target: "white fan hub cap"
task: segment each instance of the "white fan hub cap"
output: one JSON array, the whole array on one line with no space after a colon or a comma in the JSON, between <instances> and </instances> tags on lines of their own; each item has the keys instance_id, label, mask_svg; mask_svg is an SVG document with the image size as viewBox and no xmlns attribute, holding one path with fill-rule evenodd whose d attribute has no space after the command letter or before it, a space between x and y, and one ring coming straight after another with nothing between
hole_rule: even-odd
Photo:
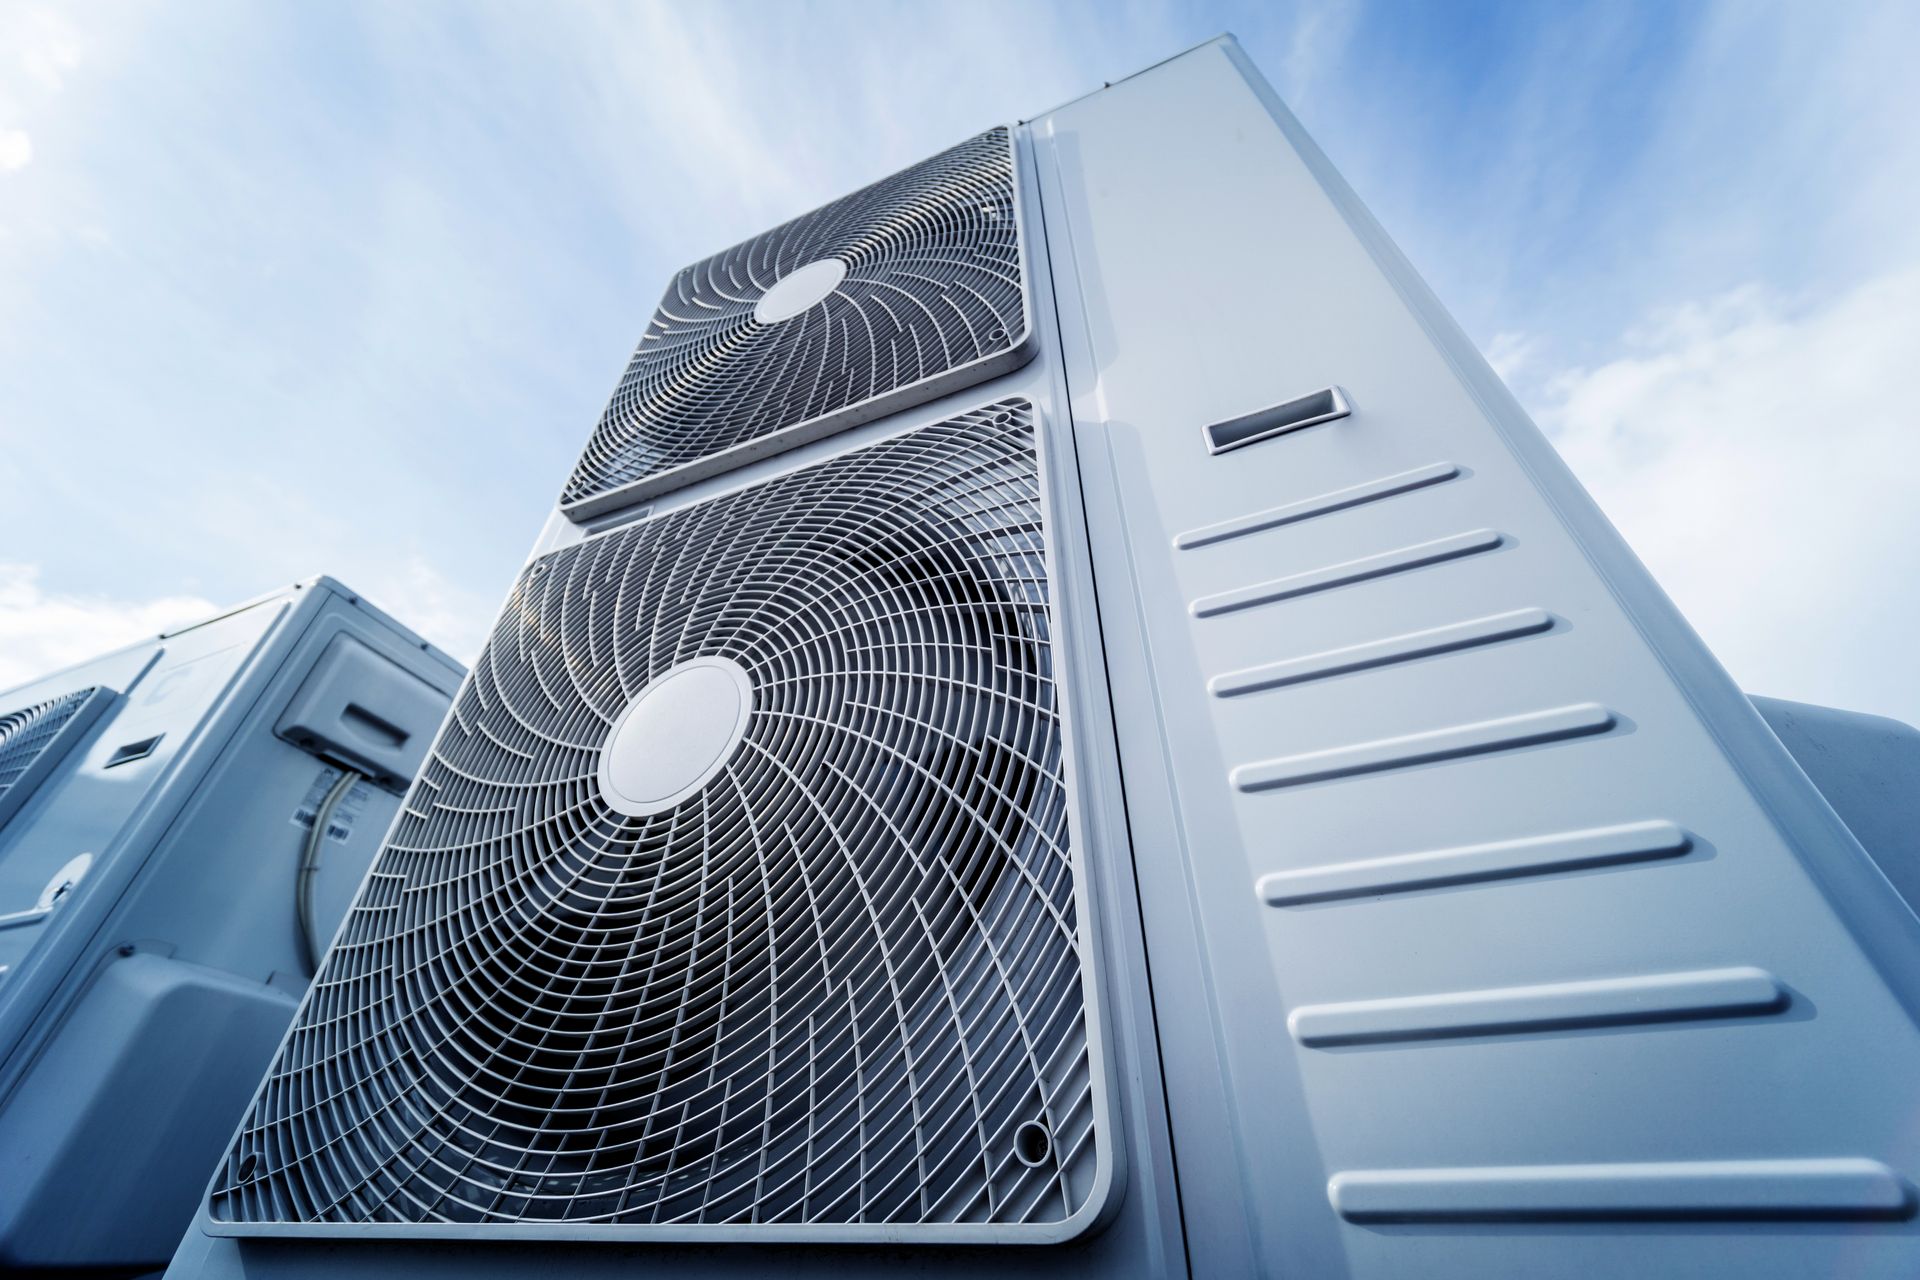
<instances>
[{"instance_id":1,"label":"white fan hub cap","mask_svg":"<svg viewBox=\"0 0 1920 1280\"><path fill-rule=\"evenodd\" d=\"M776 324L799 315L822 301L836 289L848 273L846 264L839 259L830 257L816 260L799 267L783 276L766 291L755 306L753 316L761 324Z\"/></svg>"},{"instance_id":2,"label":"white fan hub cap","mask_svg":"<svg viewBox=\"0 0 1920 1280\"><path fill-rule=\"evenodd\" d=\"M666 811L696 793L727 765L738 748L753 710L754 692L749 674L738 664L724 657L700 657L676 664L650 681L615 721L602 748L597 782L604 801L622 815L645 816Z\"/></svg>"}]
</instances>

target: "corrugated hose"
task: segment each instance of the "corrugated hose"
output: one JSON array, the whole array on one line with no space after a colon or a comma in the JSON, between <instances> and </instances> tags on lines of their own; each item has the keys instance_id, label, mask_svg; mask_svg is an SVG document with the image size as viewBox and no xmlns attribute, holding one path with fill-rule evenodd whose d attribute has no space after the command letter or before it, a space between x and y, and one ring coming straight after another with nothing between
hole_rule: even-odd
<instances>
[{"instance_id":1,"label":"corrugated hose","mask_svg":"<svg viewBox=\"0 0 1920 1280\"><path fill-rule=\"evenodd\" d=\"M317 975L323 953L323 941L317 937L314 919L313 884L325 838L334 811L354 784L365 776L352 769L343 768L340 777L335 781L317 810L306 839L296 885L296 903L299 928L311 975Z\"/></svg>"}]
</instances>

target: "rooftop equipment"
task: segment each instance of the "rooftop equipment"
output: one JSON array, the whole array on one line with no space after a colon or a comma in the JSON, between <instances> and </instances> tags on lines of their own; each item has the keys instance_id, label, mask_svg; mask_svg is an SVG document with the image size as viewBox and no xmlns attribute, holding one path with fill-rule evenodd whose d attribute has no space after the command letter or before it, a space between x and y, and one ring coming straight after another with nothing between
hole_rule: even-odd
<instances>
[{"instance_id":1,"label":"rooftop equipment","mask_svg":"<svg viewBox=\"0 0 1920 1280\"><path fill-rule=\"evenodd\" d=\"M1706 651L1468 342L1229 38L1033 119L995 130L676 275L210 1186L173 1277L656 1275L1200 1276L1913 1275L1920 1262L1912 1178L1920 1165L1920 922L1779 740Z\"/></svg>"},{"instance_id":2,"label":"rooftop equipment","mask_svg":"<svg viewBox=\"0 0 1920 1280\"><path fill-rule=\"evenodd\" d=\"M422 758L460 676L460 666L329 578L307 582L0 695L0 716L0 1265L21 1270L72 1268L98 1274L162 1266L195 1212L200 1184L244 1106Z\"/></svg>"}]
</instances>

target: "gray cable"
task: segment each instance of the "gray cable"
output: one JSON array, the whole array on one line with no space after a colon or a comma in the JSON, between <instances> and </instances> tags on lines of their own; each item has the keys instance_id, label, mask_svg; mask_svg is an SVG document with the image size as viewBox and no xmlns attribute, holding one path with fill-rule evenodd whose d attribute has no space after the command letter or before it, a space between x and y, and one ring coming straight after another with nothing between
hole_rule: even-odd
<instances>
[{"instance_id":1,"label":"gray cable","mask_svg":"<svg viewBox=\"0 0 1920 1280\"><path fill-rule=\"evenodd\" d=\"M318 868L326 830L335 809L351 787L363 778L357 771L343 768L340 776L331 787L318 809L306 838L296 886L297 918L310 973L316 975L322 958L322 942L317 938L313 915L312 884Z\"/></svg>"}]
</instances>

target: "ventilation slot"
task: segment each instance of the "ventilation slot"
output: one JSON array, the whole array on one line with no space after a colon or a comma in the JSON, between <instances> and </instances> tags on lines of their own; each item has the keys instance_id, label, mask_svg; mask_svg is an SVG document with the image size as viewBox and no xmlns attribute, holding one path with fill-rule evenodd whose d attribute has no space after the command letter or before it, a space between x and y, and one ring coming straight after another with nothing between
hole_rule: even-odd
<instances>
[{"instance_id":1,"label":"ventilation slot","mask_svg":"<svg viewBox=\"0 0 1920 1280\"><path fill-rule=\"evenodd\" d=\"M1269 439L1282 434L1346 417L1352 410L1341 388L1335 386L1242 416L1210 424L1203 429L1209 452L1216 455Z\"/></svg>"},{"instance_id":2,"label":"ventilation slot","mask_svg":"<svg viewBox=\"0 0 1920 1280\"><path fill-rule=\"evenodd\" d=\"M103 769L111 769L149 757L153 754L164 737L164 733L124 744L115 749L103 765Z\"/></svg>"}]
</instances>

